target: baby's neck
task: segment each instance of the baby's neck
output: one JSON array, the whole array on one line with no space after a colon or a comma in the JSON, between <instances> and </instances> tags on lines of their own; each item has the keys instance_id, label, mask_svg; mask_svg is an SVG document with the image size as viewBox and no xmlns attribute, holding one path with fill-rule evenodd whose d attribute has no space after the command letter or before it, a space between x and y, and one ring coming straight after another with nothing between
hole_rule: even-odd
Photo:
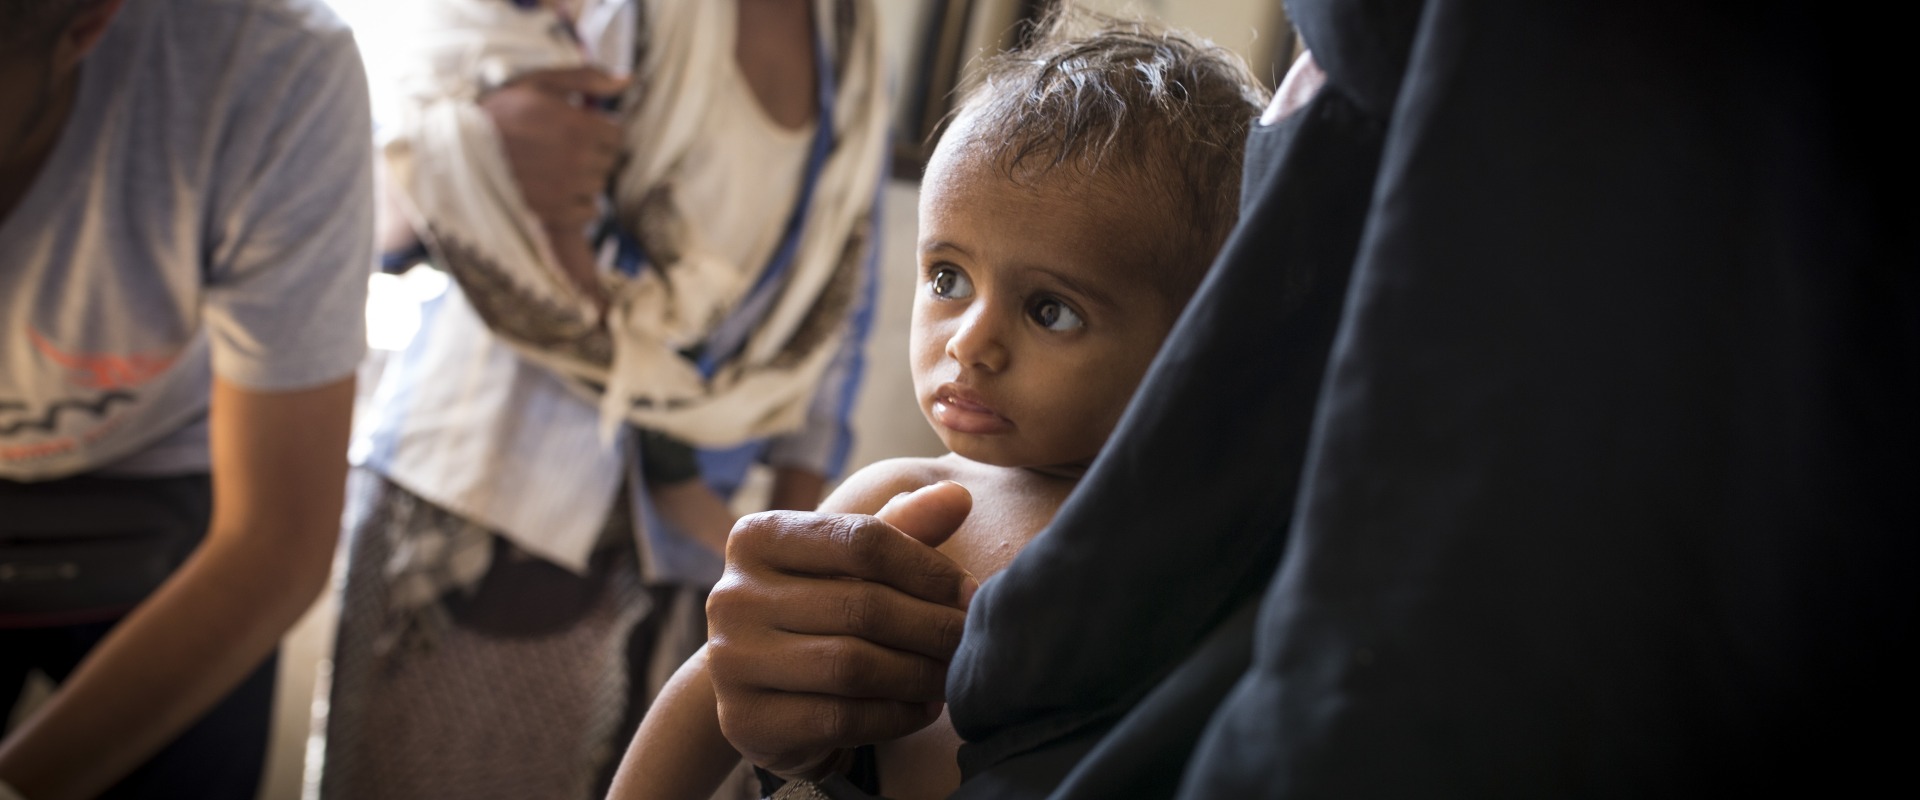
<instances>
[{"instance_id":1,"label":"baby's neck","mask_svg":"<svg viewBox=\"0 0 1920 800\"><path fill-rule=\"evenodd\" d=\"M1082 462L1070 464L1026 467L1018 468L1049 479L1077 482L1085 475L1091 463Z\"/></svg>"}]
</instances>

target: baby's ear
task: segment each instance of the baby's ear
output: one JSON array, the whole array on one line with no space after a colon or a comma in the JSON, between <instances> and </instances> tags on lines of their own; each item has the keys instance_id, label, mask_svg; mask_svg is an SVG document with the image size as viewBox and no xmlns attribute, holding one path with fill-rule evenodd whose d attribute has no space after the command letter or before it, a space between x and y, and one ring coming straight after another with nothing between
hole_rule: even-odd
<instances>
[{"instance_id":1,"label":"baby's ear","mask_svg":"<svg viewBox=\"0 0 1920 800\"><path fill-rule=\"evenodd\" d=\"M875 514L878 518L927 545L937 547L954 533L970 512L972 503L971 493L962 485L949 479L909 492L901 493L890 500Z\"/></svg>"}]
</instances>

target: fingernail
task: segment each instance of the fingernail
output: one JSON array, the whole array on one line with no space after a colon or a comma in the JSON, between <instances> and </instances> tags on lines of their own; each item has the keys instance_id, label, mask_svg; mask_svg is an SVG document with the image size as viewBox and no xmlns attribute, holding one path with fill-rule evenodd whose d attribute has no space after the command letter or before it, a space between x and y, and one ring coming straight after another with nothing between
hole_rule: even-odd
<instances>
[{"instance_id":1,"label":"fingernail","mask_svg":"<svg viewBox=\"0 0 1920 800\"><path fill-rule=\"evenodd\" d=\"M970 575L964 579L961 588L960 607L963 609L969 609L973 598L980 587L980 582L975 578Z\"/></svg>"},{"instance_id":2,"label":"fingernail","mask_svg":"<svg viewBox=\"0 0 1920 800\"><path fill-rule=\"evenodd\" d=\"M916 495L931 492L936 490L943 486L950 485L959 485L956 481L950 480L942 480L935 483L923 486L911 492Z\"/></svg>"}]
</instances>

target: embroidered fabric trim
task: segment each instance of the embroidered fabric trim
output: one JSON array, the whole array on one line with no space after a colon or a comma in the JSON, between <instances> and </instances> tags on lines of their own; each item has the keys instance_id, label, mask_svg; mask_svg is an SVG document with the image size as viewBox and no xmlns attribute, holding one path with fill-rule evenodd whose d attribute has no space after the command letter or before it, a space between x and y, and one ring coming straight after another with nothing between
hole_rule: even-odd
<instances>
[{"instance_id":1,"label":"embroidered fabric trim","mask_svg":"<svg viewBox=\"0 0 1920 800\"><path fill-rule=\"evenodd\" d=\"M813 782L804 780L790 780L772 794L770 800L831 800L831 798Z\"/></svg>"}]
</instances>

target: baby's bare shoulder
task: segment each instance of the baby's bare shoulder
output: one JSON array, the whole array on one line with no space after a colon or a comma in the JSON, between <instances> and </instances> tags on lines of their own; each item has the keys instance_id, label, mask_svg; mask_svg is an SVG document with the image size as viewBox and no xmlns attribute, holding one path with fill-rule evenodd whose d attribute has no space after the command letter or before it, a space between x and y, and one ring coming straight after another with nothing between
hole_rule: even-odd
<instances>
[{"instance_id":1,"label":"baby's bare shoulder","mask_svg":"<svg viewBox=\"0 0 1920 800\"><path fill-rule=\"evenodd\" d=\"M902 457L876 462L861 469L842 482L819 507L820 512L867 514L875 513L897 494L912 491L943 480L955 479L954 470L945 458Z\"/></svg>"}]
</instances>

